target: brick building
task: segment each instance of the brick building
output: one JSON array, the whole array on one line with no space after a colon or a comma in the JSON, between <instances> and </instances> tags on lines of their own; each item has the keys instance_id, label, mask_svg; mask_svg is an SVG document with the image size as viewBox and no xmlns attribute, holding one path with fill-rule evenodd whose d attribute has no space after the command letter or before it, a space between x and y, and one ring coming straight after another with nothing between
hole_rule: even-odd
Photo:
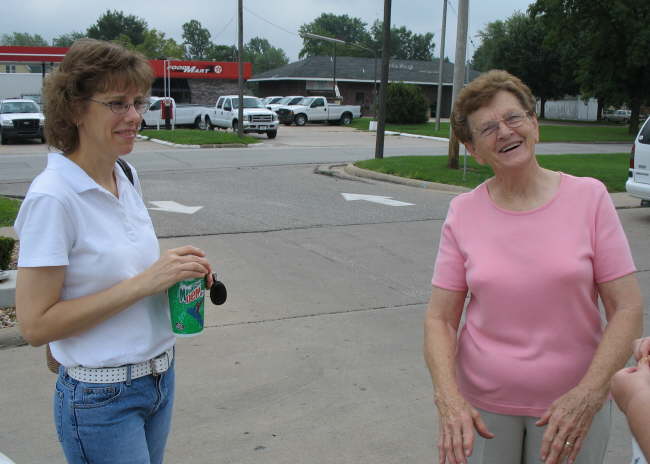
<instances>
[{"instance_id":1,"label":"brick building","mask_svg":"<svg viewBox=\"0 0 650 464\"><path fill-rule=\"evenodd\" d=\"M375 88L379 88L381 65L380 59L337 56L334 68L334 58L327 56L315 56L255 75L247 82L259 85L258 96L285 95L322 95L330 97L334 96L333 85L334 77L344 104L361 105L363 115L374 114ZM403 60L391 59L389 71L389 82L400 82L417 85L421 88L435 115L439 69L439 60L427 61ZM450 113L454 65L446 61L443 65L441 116L448 117ZM469 71L470 80L479 74L474 71Z\"/></svg>"}]
</instances>

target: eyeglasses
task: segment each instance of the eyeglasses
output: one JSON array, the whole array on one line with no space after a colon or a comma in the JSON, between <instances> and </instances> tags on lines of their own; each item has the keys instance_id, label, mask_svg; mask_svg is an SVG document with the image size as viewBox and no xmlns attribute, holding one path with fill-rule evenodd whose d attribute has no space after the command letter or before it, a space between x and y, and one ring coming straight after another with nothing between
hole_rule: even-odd
<instances>
[{"instance_id":1,"label":"eyeglasses","mask_svg":"<svg viewBox=\"0 0 650 464\"><path fill-rule=\"evenodd\" d=\"M132 106L138 114L144 114L149 110L150 104L150 100L147 99L143 100L138 100L133 103L126 103L117 101L109 102L104 102L92 99L93 98L87 98L87 100L103 105L110 109L113 113L118 114L126 114Z\"/></svg>"},{"instance_id":2,"label":"eyeglasses","mask_svg":"<svg viewBox=\"0 0 650 464\"><path fill-rule=\"evenodd\" d=\"M473 131L481 137L486 138L491 136L498 131L499 125L502 121L508 128L513 128L520 127L529 116L530 112L515 112L507 115L501 119L488 121Z\"/></svg>"}]
</instances>

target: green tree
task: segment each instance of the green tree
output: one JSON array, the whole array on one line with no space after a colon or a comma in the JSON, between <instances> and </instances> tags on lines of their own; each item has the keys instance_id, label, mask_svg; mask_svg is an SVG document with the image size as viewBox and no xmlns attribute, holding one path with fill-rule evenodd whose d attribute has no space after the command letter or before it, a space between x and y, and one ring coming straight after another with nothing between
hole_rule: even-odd
<instances>
[{"instance_id":1,"label":"green tree","mask_svg":"<svg viewBox=\"0 0 650 464\"><path fill-rule=\"evenodd\" d=\"M391 33L390 54L392 58L410 60L420 60L431 61L434 55L435 45L433 41L434 37L432 33L419 34L415 33L403 26L399 27L391 27ZM383 21L376 20L373 24L370 31L372 39L372 47L380 54L382 49L383 37Z\"/></svg>"},{"instance_id":2,"label":"green tree","mask_svg":"<svg viewBox=\"0 0 650 464\"><path fill-rule=\"evenodd\" d=\"M254 37L244 47L244 60L252 62L253 70L255 74L264 72L268 70L282 66L289 62L288 58L283 50L272 46L266 38Z\"/></svg>"},{"instance_id":3,"label":"green tree","mask_svg":"<svg viewBox=\"0 0 650 464\"><path fill-rule=\"evenodd\" d=\"M192 20L182 25L183 32L182 36L186 46L186 57L189 59L205 59L208 51L213 44L210 39L211 35L208 29L202 27L201 23L197 20Z\"/></svg>"},{"instance_id":4,"label":"green tree","mask_svg":"<svg viewBox=\"0 0 650 464\"><path fill-rule=\"evenodd\" d=\"M570 61L574 51L571 43L561 43L551 47L545 42L546 32L545 24L540 19L517 11L505 21L498 21L488 24L486 31L478 33L483 41L473 56L473 63L481 71L492 69L503 69L517 76L529 86L536 97L540 99L541 107L541 117L545 118L544 107L547 100L562 97L567 94L578 94L578 88Z\"/></svg>"},{"instance_id":5,"label":"green tree","mask_svg":"<svg viewBox=\"0 0 650 464\"><path fill-rule=\"evenodd\" d=\"M135 49L150 59L163 59L168 58L179 59L183 59L185 55L185 50L183 46L179 44L172 38L165 38L165 33L155 29L152 29L145 31L143 42L135 47Z\"/></svg>"},{"instance_id":6,"label":"green tree","mask_svg":"<svg viewBox=\"0 0 650 464\"><path fill-rule=\"evenodd\" d=\"M63 34L54 38L52 41L52 45L56 47L69 47L77 40L81 38L86 37L86 34L81 32L70 32L72 33Z\"/></svg>"},{"instance_id":7,"label":"green tree","mask_svg":"<svg viewBox=\"0 0 650 464\"><path fill-rule=\"evenodd\" d=\"M611 0L607 2L588 0L538 0L528 9L532 16L541 18L547 28L547 41L551 46L563 43L572 43L576 50L574 66L576 70L576 78L583 94L614 101L621 100L629 105L632 112L629 129L631 134L637 133L639 124L639 114L641 105L650 101L647 83L650 82L650 55L647 50L647 45L650 41L650 3L646 0Z\"/></svg>"},{"instance_id":8,"label":"green tree","mask_svg":"<svg viewBox=\"0 0 650 464\"><path fill-rule=\"evenodd\" d=\"M127 36L131 44L138 45L144 41L144 35L148 27L146 21L133 15L126 16L122 11L112 10L107 10L97 21L96 23L87 29L86 35L91 38L110 41L118 39L122 35ZM123 37L118 41L123 42Z\"/></svg>"},{"instance_id":9,"label":"green tree","mask_svg":"<svg viewBox=\"0 0 650 464\"><path fill-rule=\"evenodd\" d=\"M48 42L41 36L38 34L33 35L28 33L14 32L10 34L2 34L0 41L0 45L11 46L49 46Z\"/></svg>"},{"instance_id":10,"label":"green tree","mask_svg":"<svg viewBox=\"0 0 650 464\"><path fill-rule=\"evenodd\" d=\"M472 65L477 71L485 72L491 69L496 69L501 67L502 63L507 61L506 57L503 52L507 39L506 22L499 20L488 23L485 30L479 31L477 34L481 41L479 47L476 49L472 58Z\"/></svg>"},{"instance_id":11,"label":"green tree","mask_svg":"<svg viewBox=\"0 0 650 464\"><path fill-rule=\"evenodd\" d=\"M387 88L386 107L386 122L397 124L417 124L427 122L427 116L428 103L420 87L415 85L410 85L402 83L390 83Z\"/></svg>"},{"instance_id":12,"label":"green tree","mask_svg":"<svg viewBox=\"0 0 650 464\"><path fill-rule=\"evenodd\" d=\"M229 46L225 45L221 45L211 44L207 49L205 58L210 60L221 61L238 61L238 50L236 46L232 45Z\"/></svg>"},{"instance_id":13,"label":"green tree","mask_svg":"<svg viewBox=\"0 0 650 464\"><path fill-rule=\"evenodd\" d=\"M371 42L370 35L366 29L367 24L359 18L353 18L347 15L337 15L330 13L322 13L319 17L309 23L301 25L299 29L299 34L309 33L326 36L365 46ZM334 50L335 44L327 41L303 37L303 47L298 55L301 58L312 56L325 56L332 55ZM370 52L356 47L340 44L336 44L336 52L337 56L350 56L371 57L374 55Z\"/></svg>"}]
</instances>

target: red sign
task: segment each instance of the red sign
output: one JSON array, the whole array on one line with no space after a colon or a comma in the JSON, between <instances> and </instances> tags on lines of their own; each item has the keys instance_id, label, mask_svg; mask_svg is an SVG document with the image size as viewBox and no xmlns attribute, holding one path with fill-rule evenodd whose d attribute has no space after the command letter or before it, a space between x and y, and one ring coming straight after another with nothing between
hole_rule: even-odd
<instances>
[{"instance_id":1,"label":"red sign","mask_svg":"<svg viewBox=\"0 0 650 464\"><path fill-rule=\"evenodd\" d=\"M198 61L176 60L149 60L151 66L156 77L164 77L164 66L167 62L171 78L214 79L238 79L238 62L230 62ZM35 63L46 62L61 62L69 48L63 47L36 47L14 46L0 46L0 62L31 62ZM244 79L249 79L252 74L252 66L251 62L244 62Z\"/></svg>"},{"instance_id":2,"label":"red sign","mask_svg":"<svg viewBox=\"0 0 650 464\"><path fill-rule=\"evenodd\" d=\"M0 46L0 62L61 62L68 48L64 47L38 47L16 46Z\"/></svg>"},{"instance_id":3,"label":"red sign","mask_svg":"<svg viewBox=\"0 0 650 464\"><path fill-rule=\"evenodd\" d=\"M214 79L238 79L238 62L232 62L196 61L172 60L149 60L156 77L164 77L164 67L167 63L170 78ZM252 74L252 64L249 62L244 62L244 79L249 79Z\"/></svg>"}]
</instances>

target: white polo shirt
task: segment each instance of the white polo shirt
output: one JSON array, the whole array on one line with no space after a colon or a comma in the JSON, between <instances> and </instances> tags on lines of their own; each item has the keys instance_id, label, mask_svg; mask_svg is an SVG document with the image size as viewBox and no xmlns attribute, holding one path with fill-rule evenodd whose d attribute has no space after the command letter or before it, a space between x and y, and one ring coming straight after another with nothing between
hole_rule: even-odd
<instances>
[{"instance_id":1,"label":"white polo shirt","mask_svg":"<svg viewBox=\"0 0 650 464\"><path fill-rule=\"evenodd\" d=\"M68 300L99 292L144 271L160 257L159 247L152 223L142 198L139 180L133 167L134 182L133 186L117 163L114 168L119 195L119 199L95 182L83 169L60 153L49 153L47 168L33 180L14 225L20 240L18 267L66 266L61 299ZM109 367L144 361L160 354L173 346L175 339L170 327L168 305L164 292L143 299L111 318L80 334L50 343L52 354L63 366Z\"/></svg>"}]
</instances>

